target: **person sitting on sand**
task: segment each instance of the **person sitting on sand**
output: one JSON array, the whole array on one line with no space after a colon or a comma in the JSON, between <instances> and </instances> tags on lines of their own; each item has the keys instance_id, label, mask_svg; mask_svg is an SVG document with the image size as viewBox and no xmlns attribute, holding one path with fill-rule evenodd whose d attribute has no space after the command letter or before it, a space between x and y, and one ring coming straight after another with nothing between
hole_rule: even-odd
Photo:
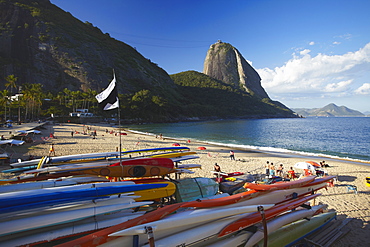
<instances>
[{"instance_id":1,"label":"person sitting on sand","mask_svg":"<svg viewBox=\"0 0 370 247\"><path fill-rule=\"evenodd\" d=\"M216 162L214 166L214 171L217 172L221 172L221 168L220 167Z\"/></svg>"},{"instance_id":2,"label":"person sitting on sand","mask_svg":"<svg viewBox=\"0 0 370 247\"><path fill-rule=\"evenodd\" d=\"M297 177L294 170L293 171L293 167L290 167L290 171L289 169L288 174L289 178L293 180L293 179L297 178Z\"/></svg>"}]
</instances>

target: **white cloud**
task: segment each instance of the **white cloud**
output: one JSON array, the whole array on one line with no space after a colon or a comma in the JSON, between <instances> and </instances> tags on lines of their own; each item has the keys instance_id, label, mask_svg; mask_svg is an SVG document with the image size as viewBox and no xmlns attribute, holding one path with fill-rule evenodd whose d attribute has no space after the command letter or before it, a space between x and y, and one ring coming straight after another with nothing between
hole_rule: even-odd
<instances>
[{"instance_id":1,"label":"white cloud","mask_svg":"<svg viewBox=\"0 0 370 247\"><path fill-rule=\"evenodd\" d=\"M337 45L341 44L341 42L335 41L334 40L333 45Z\"/></svg>"},{"instance_id":2,"label":"white cloud","mask_svg":"<svg viewBox=\"0 0 370 247\"><path fill-rule=\"evenodd\" d=\"M262 79L262 85L268 93L278 97L283 97L283 95L302 94L312 93L319 97L327 96L328 93L333 96L345 93L352 94L362 92L368 90L367 86L359 87L360 78L370 71L370 42L357 51L348 53L341 55L332 55L318 54L314 56L309 55L311 51L307 49L294 53L292 58L282 66L272 69L268 68L256 69ZM358 88L355 93L355 88ZM369 78L370 74L366 77Z\"/></svg>"},{"instance_id":3,"label":"white cloud","mask_svg":"<svg viewBox=\"0 0 370 247\"><path fill-rule=\"evenodd\" d=\"M316 42L313 41L309 42L310 47L311 46L316 44L314 43Z\"/></svg>"},{"instance_id":4,"label":"white cloud","mask_svg":"<svg viewBox=\"0 0 370 247\"><path fill-rule=\"evenodd\" d=\"M349 80L345 81L341 81L337 83L331 83L327 85L326 84L325 91L328 92L342 92L348 88L347 86L351 84L354 81L352 80Z\"/></svg>"},{"instance_id":5,"label":"white cloud","mask_svg":"<svg viewBox=\"0 0 370 247\"><path fill-rule=\"evenodd\" d=\"M370 94L370 83L365 83L357 89L356 88L355 93L360 94L361 94L365 95Z\"/></svg>"}]
</instances>

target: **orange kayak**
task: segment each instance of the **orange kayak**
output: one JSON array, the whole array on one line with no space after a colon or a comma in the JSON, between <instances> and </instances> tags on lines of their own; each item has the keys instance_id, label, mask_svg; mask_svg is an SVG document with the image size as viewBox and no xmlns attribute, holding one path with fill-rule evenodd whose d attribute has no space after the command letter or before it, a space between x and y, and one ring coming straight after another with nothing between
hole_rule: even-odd
<instances>
[{"instance_id":1,"label":"orange kayak","mask_svg":"<svg viewBox=\"0 0 370 247\"><path fill-rule=\"evenodd\" d=\"M253 190L262 191L279 190L286 189L290 189L304 186L310 183L315 180L315 176L309 176L301 179L287 182L279 182L271 184L263 184L249 183L245 183L244 188L248 188Z\"/></svg>"}]
</instances>

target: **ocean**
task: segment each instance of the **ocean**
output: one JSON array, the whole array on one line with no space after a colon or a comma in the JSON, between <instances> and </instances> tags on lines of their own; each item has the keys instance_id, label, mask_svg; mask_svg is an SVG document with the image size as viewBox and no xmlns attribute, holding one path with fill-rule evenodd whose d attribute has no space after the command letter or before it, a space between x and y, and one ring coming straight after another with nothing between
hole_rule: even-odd
<instances>
[{"instance_id":1,"label":"ocean","mask_svg":"<svg viewBox=\"0 0 370 247\"><path fill-rule=\"evenodd\" d=\"M225 120L196 122L190 122L155 124L131 125L126 127L132 130L140 132L155 134L161 134L166 137L195 140L242 149L251 149L268 152L277 152L308 155L311 156L321 156L331 158L339 158L354 161L370 162L370 117L309 117L311 118L263 119Z\"/></svg>"}]
</instances>

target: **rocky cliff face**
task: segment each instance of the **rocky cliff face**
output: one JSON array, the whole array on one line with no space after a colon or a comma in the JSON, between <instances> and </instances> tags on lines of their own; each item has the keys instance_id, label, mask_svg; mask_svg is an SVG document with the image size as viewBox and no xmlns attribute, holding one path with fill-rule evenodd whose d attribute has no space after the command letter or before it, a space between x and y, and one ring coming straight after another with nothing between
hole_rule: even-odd
<instances>
[{"instance_id":1,"label":"rocky cliff face","mask_svg":"<svg viewBox=\"0 0 370 247\"><path fill-rule=\"evenodd\" d=\"M40 83L44 85L44 89L56 92L66 88L85 91L89 89L100 90L106 87L112 78L112 70L115 69L117 80L117 84L121 93L134 92L146 87L160 92L162 87L167 89L174 87L174 83L166 72L140 54L132 47L112 38L88 22L84 23L75 18L69 13L62 10L47 0L0 0L0 90L4 89L4 78L11 74L18 78L17 84L30 83Z\"/></svg>"},{"instance_id":2,"label":"rocky cliff face","mask_svg":"<svg viewBox=\"0 0 370 247\"><path fill-rule=\"evenodd\" d=\"M253 68L244 58L236 48L229 44L219 41L212 45L208 50L204 64L204 68L203 73L214 78L222 81L231 85L236 88L243 88L252 95L254 95L260 98L269 98L266 92L261 85L261 79L257 72Z\"/></svg>"}]
</instances>

